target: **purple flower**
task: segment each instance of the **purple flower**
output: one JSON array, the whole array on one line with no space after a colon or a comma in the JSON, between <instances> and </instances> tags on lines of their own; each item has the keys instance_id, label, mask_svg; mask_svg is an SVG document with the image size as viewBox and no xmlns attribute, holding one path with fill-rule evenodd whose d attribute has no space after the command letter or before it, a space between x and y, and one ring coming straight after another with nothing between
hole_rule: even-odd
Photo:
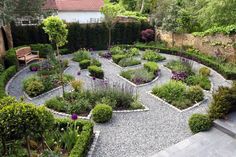
<instances>
[{"instance_id":1,"label":"purple flower","mask_svg":"<svg viewBox=\"0 0 236 157\"><path fill-rule=\"evenodd\" d=\"M33 67L32 66L31 71L37 71L39 69L37 67Z\"/></svg>"},{"instance_id":2,"label":"purple flower","mask_svg":"<svg viewBox=\"0 0 236 157\"><path fill-rule=\"evenodd\" d=\"M91 78L94 80L96 80L96 77Z\"/></svg>"},{"instance_id":3,"label":"purple flower","mask_svg":"<svg viewBox=\"0 0 236 157\"><path fill-rule=\"evenodd\" d=\"M75 121L76 120L78 119L78 115L74 113L74 114L71 115L71 119Z\"/></svg>"},{"instance_id":4,"label":"purple flower","mask_svg":"<svg viewBox=\"0 0 236 157\"><path fill-rule=\"evenodd\" d=\"M81 75L81 73L82 72L78 71L77 75Z\"/></svg>"}]
</instances>

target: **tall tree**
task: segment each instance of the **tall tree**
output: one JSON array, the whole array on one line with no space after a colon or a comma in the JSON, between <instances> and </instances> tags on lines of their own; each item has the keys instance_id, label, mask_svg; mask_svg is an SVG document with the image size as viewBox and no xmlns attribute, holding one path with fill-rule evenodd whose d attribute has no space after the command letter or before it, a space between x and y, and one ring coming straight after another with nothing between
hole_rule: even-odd
<instances>
[{"instance_id":1,"label":"tall tree","mask_svg":"<svg viewBox=\"0 0 236 157\"><path fill-rule=\"evenodd\" d=\"M112 30L117 22L116 19L117 19L117 15L118 15L125 10L120 4L112 4L108 3L104 5L100 10L100 12L104 14L105 18L104 18L106 26L108 29L108 34L109 38L108 43L108 49L110 49L111 43L112 34Z\"/></svg>"},{"instance_id":2,"label":"tall tree","mask_svg":"<svg viewBox=\"0 0 236 157\"><path fill-rule=\"evenodd\" d=\"M62 85L63 93L63 97L65 93L63 77L63 71L60 54L59 47L60 47L64 46L67 42L68 31L67 26L59 17L55 16L51 16L43 20L43 28L46 34L47 33L49 37L49 39L50 41L56 44L56 49L58 60L60 64L59 66L60 74L60 80Z\"/></svg>"}]
</instances>

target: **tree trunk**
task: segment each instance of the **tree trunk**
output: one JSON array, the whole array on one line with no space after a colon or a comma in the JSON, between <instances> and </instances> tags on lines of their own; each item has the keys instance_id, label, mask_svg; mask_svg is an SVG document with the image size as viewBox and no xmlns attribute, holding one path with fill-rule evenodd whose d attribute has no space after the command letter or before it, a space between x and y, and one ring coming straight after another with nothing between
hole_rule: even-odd
<instances>
[{"instance_id":1,"label":"tree trunk","mask_svg":"<svg viewBox=\"0 0 236 157\"><path fill-rule=\"evenodd\" d=\"M63 74L62 66L63 62L62 64L59 50L57 43L56 45L56 49L59 63L60 79L63 93L63 98L65 94L65 89L64 85Z\"/></svg>"},{"instance_id":2,"label":"tree trunk","mask_svg":"<svg viewBox=\"0 0 236 157\"><path fill-rule=\"evenodd\" d=\"M26 146L27 144L27 149L28 157L31 157L30 147L29 138L28 136L25 136Z\"/></svg>"},{"instance_id":3,"label":"tree trunk","mask_svg":"<svg viewBox=\"0 0 236 157\"><path fill-rule=\"evenodd\" d=\"M108 49L109 50L110 50L111 44L112 29L110 28L108 28L109 34Z\"/></svg>"},{"instance_id":4,"label":"tree trunk","mask_svg":"<svg viewBox=\"0 0 236 157\"><path fill-rule=\"evenodd\" d=\"M142 0L140 11L140 13L143 13L145 2L145 0Z\"/></svg>"}]
</instances>

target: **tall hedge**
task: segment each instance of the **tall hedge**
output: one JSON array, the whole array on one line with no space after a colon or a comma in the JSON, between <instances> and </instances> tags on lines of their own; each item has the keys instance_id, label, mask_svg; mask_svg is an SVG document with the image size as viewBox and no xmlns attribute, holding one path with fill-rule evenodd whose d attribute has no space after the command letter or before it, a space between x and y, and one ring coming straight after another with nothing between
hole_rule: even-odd
<instances>
[{"instance_id":1,"label":"tall hedge","mask_svg":"<svg viewBox=\"0 0 236 157\"><path fill-rule=\"evenodd\" d=\"M71 23L67 25L69 30L68 37L68 42L65 47L71 51L75 51L81 48L91 48L97 50L106 49L108 42L108 31L104 23L98 24L87 24ZM112 34L112 44L130 44L136 41L141 41L141 31L153 27L146 23L135 22L133 23L118 23L114 28ZM15 48L17 46L33 44L38 43L49 43L47 36L42 29L42 26L18 26L12 25L12 32L14 44Z\"/></svg>"}]
</instances>

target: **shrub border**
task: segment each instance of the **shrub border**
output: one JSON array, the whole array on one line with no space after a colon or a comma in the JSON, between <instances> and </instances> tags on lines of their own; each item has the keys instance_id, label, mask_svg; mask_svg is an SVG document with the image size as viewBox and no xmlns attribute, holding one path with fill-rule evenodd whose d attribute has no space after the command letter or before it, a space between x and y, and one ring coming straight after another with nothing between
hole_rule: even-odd
<instances>
[{"instance_id":1,"label":"shrub border","mask_svg":"<svg viewBox=\"0 0 236 157\"><path fill-rule=\"evenodd\" d=\"M108 59L108 62L120 68L121 69L135 68L139 68L138 67L143 65L142 61L141 60L141 64L134 65L125 67L123 67L119 65L112 61L114 60L110 59L112 60Z\"/></svg>"},{"instance_id":2,"label":"shrub border","mask_svg":"<svg viewBox=\"0 0 236 157\"><path fill-rule=\"evenodd\" d=\"M149 92L145 92L154 98L170 107L181 113L184 112L191 110L201 105L206 101L209 99L205 97L204 100L201 101L197 103L192 106L182 110L177 108L177 107L174 106L164 100L157 96L153 94L152 95L152 91L147 91Z\"/></svg>"}]
</instances>

